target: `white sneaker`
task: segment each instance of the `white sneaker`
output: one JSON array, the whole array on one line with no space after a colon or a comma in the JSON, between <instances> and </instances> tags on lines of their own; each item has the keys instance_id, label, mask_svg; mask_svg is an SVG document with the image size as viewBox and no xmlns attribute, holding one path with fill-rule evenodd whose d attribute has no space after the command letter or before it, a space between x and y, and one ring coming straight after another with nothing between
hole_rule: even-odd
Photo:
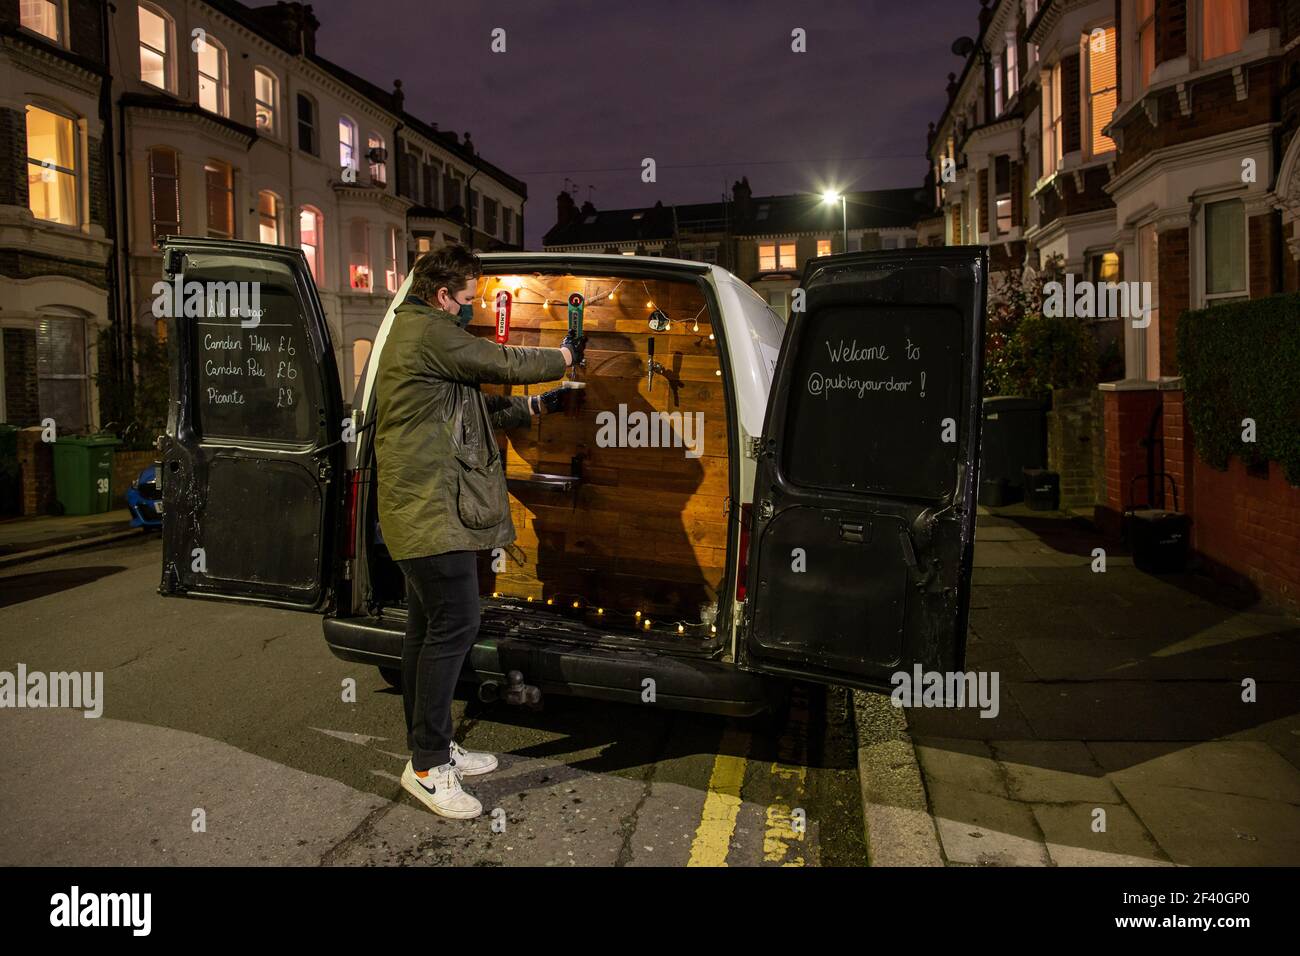
<instances>
[{"instance_id":1,"label":"white sneaker","mask_svg":"<svg viewBox=\"0 0 1300 956\"><path fill-rule=\"evenodd\" d=\"M402 774L401 783L403 787L436 814L457 819L472 819L482 814L482 806L479 800L461 788L461 772L454 763L450 762L439 767L431 768L423 779L417 776L409 759Z\"/></svg>"},{"instance_id":2,"label":"white sneaker","mask_svg":"<svg viewBox=\"0 0 1300 956\"><path fill-rule=\"evenodd\" d=\"M451 760L464 776L471 776L489 773L497 768L498 764L497 758L492 753L468 751L453 740L449 744Z\"/></svg>"}]
</instances>

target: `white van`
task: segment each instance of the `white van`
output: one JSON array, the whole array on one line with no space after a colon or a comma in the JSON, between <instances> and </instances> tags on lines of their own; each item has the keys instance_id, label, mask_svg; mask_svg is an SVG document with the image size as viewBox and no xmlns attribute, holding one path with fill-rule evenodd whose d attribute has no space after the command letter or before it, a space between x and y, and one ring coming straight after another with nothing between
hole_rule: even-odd
<instances>
[{"instance_id":1,"label":"white van","mask_svg":"<svg viewBox=\"0 0 1300 956\"><path fill-rule=\"evenodd\" d=\"M652 678L655 701L669 707L744 716L765 711L793 677L886 691L898 670L953 671L963 667L975 516L987 259L984 247L942 247L825 257L810 261L801 286L805 299L784 324L748 286L720 267L676 259L544 253L484 253L483 310L470 331L495 334L489 288L514 291L518 315L532 316L517 342L557 346L564 332L564 289L588 289L588 403L636 395L654 403L713 402L709 460L683 481L682 451L617 471L642 450L604 448L591 433L599 407L577 416L546 416L506 459L520 553L504 577L494 577L484 555L481 633L462 674L486 699L499 694L517 702L553 692L640 703ZM165 280L202 291L206 304L170 319L171 395L167 434L160 439L163 522L162 595L263 604L323 614L326 645L343 660L373 665L398 682L405 615L402 577L384 547L376 518L372 375L364 375L347 413L326 318L301 251L247 242L175 238L164 243ZM212 297L233 282L259 283L258 314L223 308ZM410 278L390 306L368 358L373 370ZM640 599L667 612L631 610Z\"/></svg>"}]
</instances>

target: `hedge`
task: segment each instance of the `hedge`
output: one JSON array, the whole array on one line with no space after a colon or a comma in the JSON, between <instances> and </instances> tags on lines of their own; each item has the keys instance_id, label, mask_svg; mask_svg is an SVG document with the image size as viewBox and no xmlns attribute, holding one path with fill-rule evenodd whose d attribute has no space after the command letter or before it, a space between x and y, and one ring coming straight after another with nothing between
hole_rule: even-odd
<instances>
[{"instance_id":1,"label":"hedge","mask_svg":"<svg viewBox=\"0 0 1300 956\"><path fill-rule=\"evenodd\" d=\"M1290 484L1300 485L1300 294L1283 294L1260 299L1230 303L1184 313L1177 324L1177 357L1184 384L1185 412L1200 456L1208 464L1224 470L1233 454L1249 465L1278 462ZM1255 443L1243 441L1243 420L1253 418L1256 428Z\"/></svg>"}]
</instances>

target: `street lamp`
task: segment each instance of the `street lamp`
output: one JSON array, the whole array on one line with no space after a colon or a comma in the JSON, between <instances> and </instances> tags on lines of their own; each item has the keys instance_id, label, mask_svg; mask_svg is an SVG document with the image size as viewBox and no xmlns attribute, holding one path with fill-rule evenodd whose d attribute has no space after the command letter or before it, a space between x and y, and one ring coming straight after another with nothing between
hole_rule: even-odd
<instances>
[{"instance_id":1,"label":"street lamp","mask_svg":"<svg viewBox=\"0 0 1300 956\"><path fill-rule=\"evenodd\" d=\"M843 228L843 251L848 252L847 215L846 196L834 190L825 190L822 195L823 201L828 204L834 204L837 200L841 204Z\"/></svg>"}]
</instances>

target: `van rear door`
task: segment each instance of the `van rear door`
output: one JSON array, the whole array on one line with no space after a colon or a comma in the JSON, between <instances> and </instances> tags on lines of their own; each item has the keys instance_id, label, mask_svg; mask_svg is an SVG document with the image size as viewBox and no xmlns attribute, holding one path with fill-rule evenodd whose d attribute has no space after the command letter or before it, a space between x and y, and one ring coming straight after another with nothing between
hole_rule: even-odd
<instances>
[{"instance_id":1,"label":"van rear door","mask_svg":"<svg viewBox=\"0 0 1300 956\"><path fill-rule=\"evenodd\" d=\"M756 472L748 569L746 621L739 653L741 667L863 688L889 689L891 675L899 670L954 671L963 667L975 518L987 261L985 247L948 247L835 256L811 261L802 281L806 307L792 311L769 398Z\"/></svg>"},{"instance_id":2,"label":"van rear door","mask_svg":"<svg viewBox=\"0 0 1300 956\"><path fill-rule=\"evenodd\" d=\"M155 315L167 318L171 374L168 430L162 441L163 561L160 594L248 601L306 610L325 610L331 601L334 570L331 559L345 482L341 390L328 326L306 261L300 250L246 242L181 238L164 242L164 280L154 287Z\"/></svg>"}]
</instances>

